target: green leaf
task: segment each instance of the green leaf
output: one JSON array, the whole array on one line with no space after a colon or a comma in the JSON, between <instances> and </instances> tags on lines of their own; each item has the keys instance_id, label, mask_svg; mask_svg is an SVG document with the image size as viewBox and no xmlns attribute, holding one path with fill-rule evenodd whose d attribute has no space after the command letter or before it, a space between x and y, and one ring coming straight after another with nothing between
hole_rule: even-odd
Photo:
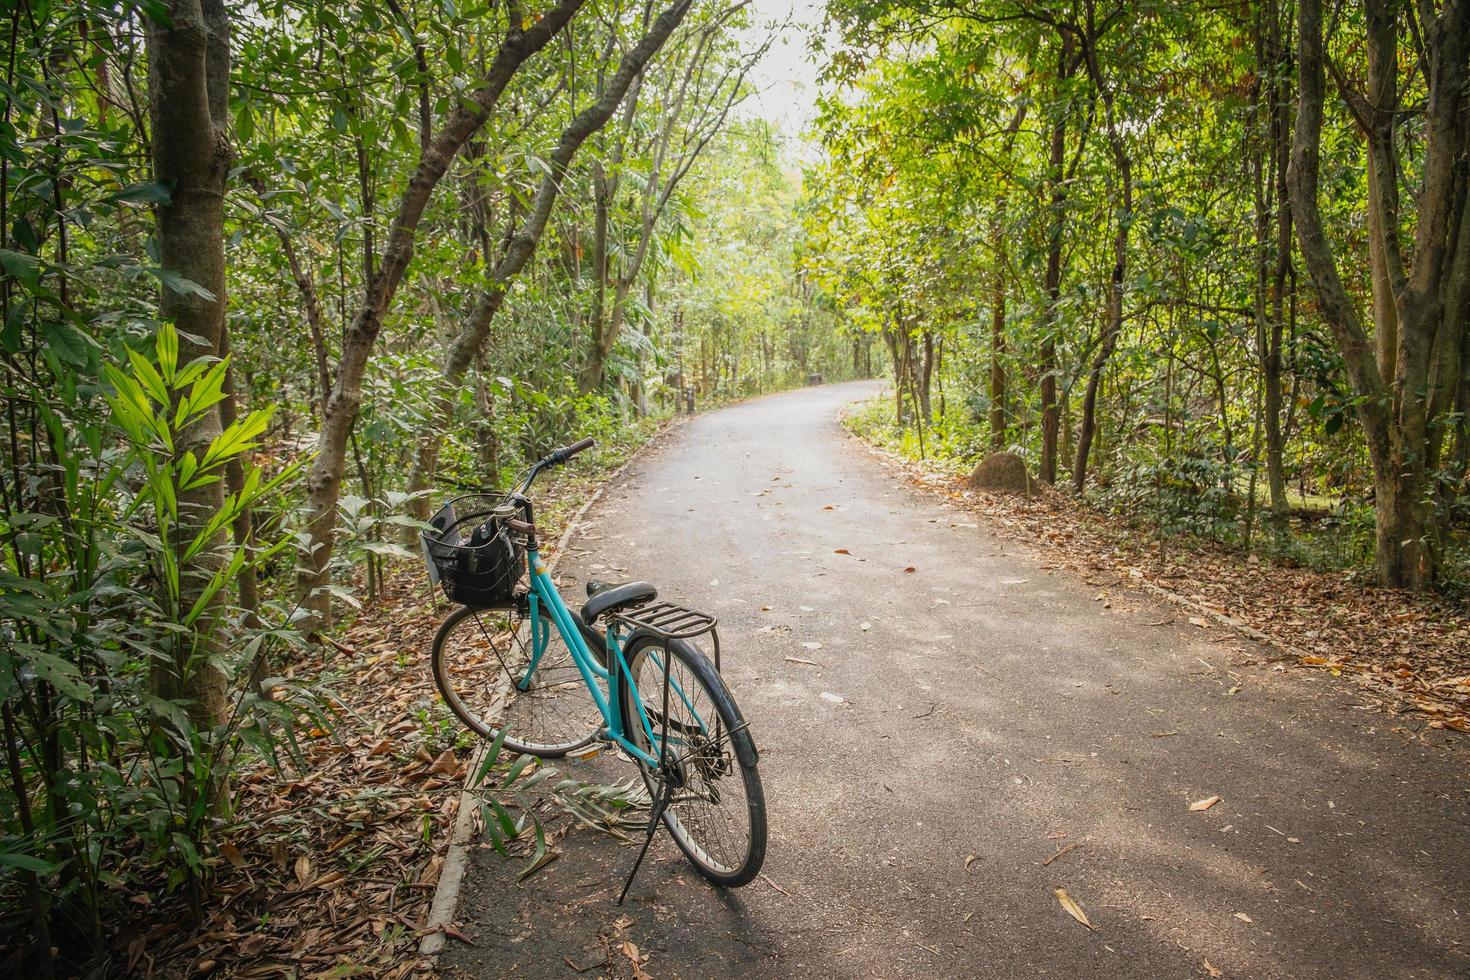
<instances>
[{"instance_id":1,"label":"green leaf","mask_svg":"<svg viewBox=\"0 0 1470 980\"><path fill-rule=\"evenodd\" d=\"M507 733L506 729L502 729L485 752L483 760L469 785L472 788L481 784L495 764L500 754Z\"/></svg>"},{"instance_id":2,"label":"green leaf","mask_svg":"<svg viewBox=\"0 0 1470 980\"><path fill-rule=\"evenodd\" d=\"M248 104L242 104L237 111L235 118L235 132L238 140L242 143L248 143L254 134L254 115Z\"/></svg>"},{"instance_id":3,"label":"green leaf","mask_svg":"<svg viewBox=\"0 0 1470 980\"><path fill-rule=\"evenodd\" d=\"M324 594L331 595L346 603L355 609L362 609L361 603L349 589L337 583L329 583L318 587L313 590L313 595Z\"/></svg>"},{"instance_id":4,"label":"green leaf","mask_svg":"<svg viewBox=\"0 0 1470 980\"><path fill-rule=\"evenodd\" d=\"M399 545L388 542L367 542L362 545L363 549L369 552L386 557L405 559L414 559L420 557L417 553L410 551Z\"/></svg>"},{"instance_id":5,"label":"green leaf","mask_svg":"<svg viewBox=\"0 0 1470 980\"><path fill-rule=\"evenodd\" d=\"M47 875L57 872L63 864L49 862L30 854L15 852L0 852L0 865L11 867L41 875Z\"/></svg>"},{"instance_id":6,"label":"green leaf","mask_svg":"<svg viewBox=\"0 0 1470 980\"><path fill-rule=\"evenodd\" d=\"M214 293L199 284L175 271L159 267L149 269L161 282L164 286L173 292L185 296L193 296L212 303L216 298Z\"/></svg>"},{"instance_id":7,"label":"green leaf","mask_svg":"<svg viewBox=\"0 0 1470 980\"><path fill-rule=\"evenodd\" d=\"M482 803L480 809L481 819L486 831L490 836L492 847L503 857L508 857L508 853L504 845L502 832L496 824L496 819L489 803Z\"/></svg>"},{"instance_id":8,"label":"green leaf","mask_svg":"<svg viewBox=\"0 0 1470 980\"><path fill-rule=\"evenodd\" d=\"M34 290L39 283L40 271L40 265L39 260L36 256L4 249L0 249L0 265L5 271L18 280L28 288Z\"/></svg>"},{"instance_id":9,"label":"green leaf","mask_svg":"<svg viewBox=\"0 0 1470 980\"><path fill-rule=\"evenodd\" d=\"M171 203L171 189L162 183L154 182L141 182L128 185L120 190L102 199L107 203L142 204L151 205L158 204L167 205Z\"/></svg>"},{"instance_id":10,"label":"green leaf","mask_svg":"<svg viewBox=\"0 0 1470 980\"><path fill-rule=\"evenodd\" d=\"M27 658L38 677L50 684L60 692L80 702L91 703L94 691L80 679L79 669L74 665L53 654L36 651L30 653Z\"/></svg>"},{"instance_id":11,"label":"green leaf","mask_svg":"<svg viewBox=\"0 0 1470 980\"><path fill-rule=\"evenodd\" d=\"M170 400L167 384L155 368L139 351L129 349L128 354L130 363L133 369L133 375L152 399L160 405L167 405Z\"/></svg>"},{"instance_id":12,"label":"green leaf","mask_svg":"<svg viewBox=\"0 0 1470 980\"><path fill-rule=\"evenodd\" d=\"M500 828L505 837L513 839L519 835L519 831L514 821L502 803L493 799L489 802L495 812Z\"/></svg>"},{"instance_id":13,"label":"green leaf","mask_svg":"<svg viewBox=\"0 0 1470 980\"><path fill-rule=\"evenodd\" d=\"M535 822L535 847L532 855L522 872L523 878L539 867L547 851L547 845L544 828L538 818Z\"/></svg>"},{"instance_id":14,"label":"green leaf","mask_svg":"<svg viewBox=\"0 0 1470 980\"><path fill-rule=\"evenodd\" d=\"M512 764L505 777L501 781L500 786L503 790L516 781L526 768L536 761L535 757L528 755L521 755Z\"/></svg>"},{"instance_id":15,"label":"green leaf","mask_svg":"<svg viewBox=\"0 0 1470 980\"><path fill-rule=\"evenodd\" d=\"M17 301L13 305L4 323L0 328L0 346L6 353L15 354L21 350L24 334L24 327L31 304L17 296Z\"/></svg>"},{"instance_id":16,"label":"green leaf","mask_svg":"<svg viewBox=\"0 0 1470 980\"><path fill-rule=\"evenodd\" d=\"M178 338L175 326L171 323L165 321L158 329L155 340L155 348L161 374L171 387L176 383L174 378L178 360Z\"/></svg>"},{"instance_id":17,"label":"green leaf","mask_svg":"<svg viewBox=\"0 0 1470 980\"><path fill-rule=\"evenodd\" d=\"M83 367L88 364L93 350L99 348L94 340L72 324L64 321L48 321L41 321L40 328L48 349L54 353L60 361L75 367Z\"/></svg>"}]
</instances>

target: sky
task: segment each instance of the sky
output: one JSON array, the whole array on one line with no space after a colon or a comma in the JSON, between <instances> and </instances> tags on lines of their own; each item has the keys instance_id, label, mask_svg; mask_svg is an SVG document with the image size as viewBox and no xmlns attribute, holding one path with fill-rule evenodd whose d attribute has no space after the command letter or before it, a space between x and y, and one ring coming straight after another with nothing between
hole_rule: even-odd
<instances>
[{"instance_id":1,"label":"sky","mask_svg":"<svg viewBox=\"0 0 1470 980\"><path fill-rule=\"evenodd\" d=\"M763 118L775 123L795 147L815 116L815 101L818 93L817 68L808 49L808 37L819 27L823 14L823 0L752 0L754 26L745 32L751 44L759 44L778 25L790 23L780 33L763 59L750 73L758 92L741 106L740 114L747 117Z\"/></svg>"}]
</instances>

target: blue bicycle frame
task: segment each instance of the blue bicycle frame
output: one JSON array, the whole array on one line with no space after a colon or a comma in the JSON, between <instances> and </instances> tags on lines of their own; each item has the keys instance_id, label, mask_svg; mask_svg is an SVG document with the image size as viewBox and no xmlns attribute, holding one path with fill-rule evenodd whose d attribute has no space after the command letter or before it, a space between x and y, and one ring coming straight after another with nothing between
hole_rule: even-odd
<instances>
[{"instance_id":1,"label":"blue bicycle frame","mask_svg":"<svg viewBox=\"0 0 1470 980\"><path fill-rule=\"evenodd\" d=\"M533 675L550 641L550 627L539 614L539 605L544 603L558 632L568 647L584 683L606 724L606 737L643 764L656 768L660 765L659 750L663 740L652 724L640 698L633 699L639 715L636 720L653 751L646 751L627 737L626 719L622 718L622 706L610 696L613 689L611 671L594 656L583 635L582 627L565 604L536 548L529 548L526 556L530 572L529 617L532 635L532 655L524 675L515 684L521 690L528 690ZM609 664L619 669L630 685L635 684L614 625L610 620L605 629L605 641ZM677 682L671 680L670 689L689 709L701 731L707 728ZM656 666L663 670L663 659L654 654ZM669 737L669 746L680 744L681 740Z\"/></svg>"}]
</instances>

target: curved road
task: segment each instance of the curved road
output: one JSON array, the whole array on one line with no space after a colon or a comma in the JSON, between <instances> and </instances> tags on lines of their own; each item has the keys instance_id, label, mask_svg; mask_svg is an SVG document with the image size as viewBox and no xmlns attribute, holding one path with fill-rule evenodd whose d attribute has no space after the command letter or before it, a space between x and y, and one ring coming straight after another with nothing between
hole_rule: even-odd
<instances>
[{"instance_id":1,"label":"curved road","mask_svg":"<svg viewBox=\"0 0 1470 980\"><path fill-rule=\"evenodd\" d=\"M623 940L636 944L652 977L1195 977L1274 977L1470 976L1470 757L1462 740L1416 740L1378 712L1358 709L1351 685L1260 665L1270 653L1241 641L1213 642L1176 611L1125 591L1105 607L1096 588L992 533L967 513L905 489L836 425L839 408L878 389L853 383L771 396L697 418L647 454L588 516L561 571L566 595L580 594L583 577L643 578L720 616L728 678L759 744L772 836L763 880L725 895L705 886L662 833L623 909L611 905L635 852L598 834L575 832L558 844L564 855L525 883L487 848L476 852L456 920L476 946L452 942L440 963L449 976L632 976ZM1060 886L1083 907L1096 932L1067 916L1053 891ZM604 756L576 774L600 780L630 773ZM1223 801L1200 813L1188 804L1217 794Z\"/></svg>"}]
</instances>

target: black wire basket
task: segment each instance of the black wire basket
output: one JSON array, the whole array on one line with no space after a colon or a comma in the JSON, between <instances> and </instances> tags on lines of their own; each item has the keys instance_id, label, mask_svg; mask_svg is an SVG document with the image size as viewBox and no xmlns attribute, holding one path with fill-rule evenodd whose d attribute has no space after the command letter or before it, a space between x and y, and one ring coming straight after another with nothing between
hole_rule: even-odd
<instances>
[{"instance_id":1,"label":"black wire basket","mask_svg":"<svg viewBox=\"0 0 1470 980\"><path fill-rule=\"evenodd\" d=\"M422 531L421 538L431 580L439 584L450 601L473 608L486 609L507 606L513 601L516 586L526 572L525 550L504 523L513 513L504 494L468 494L450 500L428 521L434 530Z\"/></svg>"}]
</instances>

